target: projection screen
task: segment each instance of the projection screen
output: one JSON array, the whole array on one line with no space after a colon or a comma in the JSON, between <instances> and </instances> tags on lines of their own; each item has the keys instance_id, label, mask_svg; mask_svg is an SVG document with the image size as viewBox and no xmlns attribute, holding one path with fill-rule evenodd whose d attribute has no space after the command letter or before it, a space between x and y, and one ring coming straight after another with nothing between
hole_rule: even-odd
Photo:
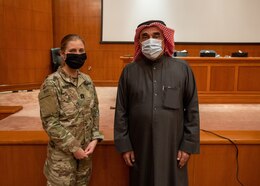
<instances>
[{"instance_id":1,"label":"projection screen","mask_svg":"<svg viewBox=\"0 0 260 186\"><path fill-rule=\"evenodd\" d=\"M136 26L140 23L149 20L159 19L164 21L167 25L175 30L175 42L184 43L260 43L260 0L176 0L102 0L102 28L101 43L118 43L133 42Z\"/></svg>"}]
</instances>

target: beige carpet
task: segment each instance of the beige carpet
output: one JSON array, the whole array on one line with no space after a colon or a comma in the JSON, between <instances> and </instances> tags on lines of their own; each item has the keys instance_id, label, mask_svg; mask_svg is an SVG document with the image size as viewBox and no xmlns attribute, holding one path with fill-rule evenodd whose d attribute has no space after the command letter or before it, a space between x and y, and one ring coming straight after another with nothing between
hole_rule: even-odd
<instances>
[{"instance_id":1,"label":"beige carpet","mask_svg":"<svg viewBox=\"0 0 260 186\"><path fill-rule=\"evenodd\" d=\"M260 104L200 104L200 110L201 128L208 130L260 130ZM0 131L36 131L43 130L41 124L39 113L38 97L39 90L35 90L31 92L24 92L12 93L10 92L0 93L0 106L15 106L19 105L24 106L22 110L0 121ZM114 110L110 108L115 106L116 93L117 89L116 87L96 87L99 100L100 112L100 129L104 134L107 139L113 139L113 132Z\"/></svg>"}]
</instances>

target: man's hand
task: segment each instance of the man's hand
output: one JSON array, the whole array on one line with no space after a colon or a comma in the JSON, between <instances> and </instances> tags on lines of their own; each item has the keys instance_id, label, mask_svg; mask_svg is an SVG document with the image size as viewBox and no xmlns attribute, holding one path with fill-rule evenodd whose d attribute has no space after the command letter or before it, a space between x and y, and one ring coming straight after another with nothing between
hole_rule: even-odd
<instances>
[{"instance_id":1,"label":"man's hand","mask_svg":"<svg viewBox=\"0 0 260 186\"><path fill-rule=\"evenodd\" d=\"M124 160L126 164L126 165L131 166L133 166L134 161L135 163L135 159L134 152L132 151L127 151L129 152L124 152L122 155Z\"/></svg>"},{"instance_id":2,"label":"man's hand","mask_svg":"<svg viewBox=\"0 0 260 186\"><path fill-rule=\"evenodd\" d=\"M190 155L187 153L183 151L178 150L180 151L178 151L177 159L179 168L181 168L188 162Z\"/></svg>"}]
</instances>

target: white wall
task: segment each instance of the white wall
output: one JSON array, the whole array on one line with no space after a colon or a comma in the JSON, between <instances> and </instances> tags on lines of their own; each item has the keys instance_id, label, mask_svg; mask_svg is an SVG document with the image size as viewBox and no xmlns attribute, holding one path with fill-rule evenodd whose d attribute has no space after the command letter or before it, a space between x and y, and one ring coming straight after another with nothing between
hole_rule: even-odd
<instances>
[{"instance_id":1,"label":"white wall","mask_svg":"<svg viewBox=\"0 0 260 186\"><path fill-rule=\"evenodd\" d=\"M191 42L230 43L260 43L260 0L103 0L102 7L102 41L107 42L132 42L134 37L136 26L142 22L149 20L156 19L163 20L167 25L175 30L175 42Z\"/></svg>"}]
</instances>

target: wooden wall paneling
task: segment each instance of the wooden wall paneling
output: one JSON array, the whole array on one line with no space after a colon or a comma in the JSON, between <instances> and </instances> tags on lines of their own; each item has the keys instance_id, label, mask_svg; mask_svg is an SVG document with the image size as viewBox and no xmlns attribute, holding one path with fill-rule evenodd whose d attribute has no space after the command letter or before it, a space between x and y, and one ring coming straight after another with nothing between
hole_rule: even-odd
<instances>
[{"instance_id":1,"label":"wooden wall paneling","mask_svg":"<svg viewBox=\"0 0 260 186\"><path fill-rule=\"evenodd\" d=\"M7 52L3 51L7 49L1 49L0 47L0 85L4 83L6 76L6 72L8 68L7 68L8 66L8 62L7 64L5 60L6 58L6 53Z\"/></svg>"},{"instance_id":2,"label":"wooden wall paneling","mask_svg":"<svg viewBox=\"0 0 260 186\"><path fill-rule=\"evenodd\" d=\"M194 162L195 158L194 157L199 155L197 154L192 154L190 157L189 161L188 162L188 178L189 186L193 186L194 184L193 185L194 181L194 174L195 172L193 171L197 170L195 168L195 160Z\"/></svg>"},{"instance_id":3,"label":"wooden wall paneling","mask_svg":"<svg viewBox=\"0 0 260 186\"><path fill-rule=\"evenodd\" d=\"M1 84L3 76L3 70L4 72L3 65L3 51L2 51L4 47L4 41L3 43L4 39L4 13L3 0L0 0L0 29L1 27L0 32L0 42L1 40L0 45L0 84Z\"/></svg>"},{"instance_id":4,"label":"wooden wall paneling","mask_svg":"<svg viewBox=\"0 0 260 186\"><path fill-rule=\"evenodd\" d=\"M199 91L207 91L207 87L208 71L208 66L201 66L191 65L191 67L193 71L196 81L197 89Z\"/></svg>"},{"instance_id":5,"label":"wooden wall paneling","mask_svg":"<svg viewBox=\"0 0 260 186\"><path fill-rule=\"evenodd\" d=\"M189 173L189 186L213 186L226 185L239 186L239 185L236 179L236 154L235 147L230 144L215 144L209 140L206 144L201 143L201 151L200 155L192 155L189 161L188 167ZM42 172L44 163L46 156L46 144L16 144L12 144L0 145L0 160L1 166L0 171L1 185L18 185L22 186L29 185L36 185L40 186L46 185L46 181ZM115 150L115 148L112 142L98 144L93 157L93 170L90 186L106 185L121 186L127 185L129 172L128 168L123 161L121 156ZM258 174L260 170L260 163L258 158L260 153L259 144L238 144L239 154L239 177L241 182L245 185L258 185L260 182ZM26 167L26 171L24 171L24 167Z\"/></svg>"},{"instance_id":6,"label":"wooden wall paneling","mask_svg":"<svg viewBox=\"0 0 260 186\"><path fill-rule=\"evenodd\" d=\"M8 185L13 186L18 185L22 186L33 185L41 186L46 185L46 181L43 175L43 167L46 156L46 145L0 145L0 160L1 164L0 173L1 176L0 185Z\"/></svg>"},{"instance_id":7,"label":"wooden wall paneling","mask_svg":"<svg viewBox=\"0 0 260 186\"><path fill-rule=\"evenodd\" d=\"M29 84L38 84L38 87L50 72L49 70L46 74L46 68L42 69L35 64L40 63L44 64L48 63L48 68L50 65L50 60L46 58L39 58L36 50L42 53L46 56L50 57L50 52L49 52L53 42L52 33L52 7L51 0L37 3L33 0L26 0L24 1L3 1L1 8L3 16L1 16L3 21L3 28L1 32L3 36L3 47L1 50L0 55L4 59L4 63L9 63L5 67L1 74L1 87L13 87L15 90L18 86L23 89L21 85L28 87Z\"/></svg>"},{"instance_id":8,"label":"wooden wall paneling","mask_svg":"<svg viewBox=\"0 0 260 186\"><path fill-rule=\"evenodd\" d=\"M51 31L52 33L52 28L53 26L51 21L49 20L52 20L52 13L47 11L47 12L40 10L36 11L35 9L33 12L32 10L33 15L32 20L32 24L33 30L42 31L46 32L47 31ZM41 37L48 40L48 42L43 42L43 44L49 44L49 42L50 38L52 43L52 37Z\"/></svg>"},{"instance_id":9,"label":"wooden wall paneling","mask_svg":"<svg viewBox=\"0 0 260 186\"><path fill-rule=\"evenodd\" d=\"M233 148L229 145L204 145L202 146L201 147L201 151L199 156L195 157L196 158L195 163L196 170L194 170L194 181L193 185L207 186L208 185L215 186L226 185L230 185L235 186L239 184L236 184L236 165L235 148ZM203 161L203 163L199 163Z\"/></svg>"},{"instance_id":10,"label":"wooden wall paneling","mask_svg":"<svg viewBox=\"0 0 260 186\"><path fill-rule=\"evenodd\" d=\"M2 28L7 29L12 29L16 28L17 22L16 18L17 14L15 14L16 10L16 8L8 6L3 5L3 25L4 27ZM9 39L12 37L7 38Z\"/></svg>"},{"instance_id":11,"label":"wooden wall paneling","mask_svg":"<svg viewBox=\"0 0 260 186\"><path fill-rule=\"evenodd\" d=\"M0 29L1 27L0 32L0 40L3 41L3 34L4 32L3 33L4 25L4 10L2 2L3 3L2 1L4 0L0 0ZM0 42L0 49L2 49L4 45L4 43L2 42ZM0 59L0 65L1 63L1 57ZM1 55L1 50L0 53Z\"/></svg>"},{"instance_id":12,"label":"wooden wall paneling","mask_svg":"<svg viewBox=\"0 0 260 186\"><path fill-rule=\"evenodd\" d=\"M21 1L3 1L0 7L2 10L2 15L0 19L0 25L1 27L0 36L3 40L0 44L0 59L7 59L6 54L10 48L16 51L30 50L34 51L36 45L39 52L42 51L44 58L38 58L38 54L33 54L34 69L27 71L28 66L24 66L20 71L26 71L27 74L33 74L23 77L23 72L19 71L21 78L12 77L10 74L16 65L7 66L9 67L2 70L0 83L3 84L15 84L16 87L30 83L35 84L40 84L51 71L51 65L49 59L50 55L49 51L51 47L58 47L61 39L65 35L69 33L77 33L83 36L87 42L87 50L90 56L88 63L94 68L89 72L93 80L97 82L101 85L107 85L117 82L122 69L117 63L120 56L129 54L134 55L134 44L100 44L101 32L101 0L77 0L73 1L65 0L60 0L50 1L52 0L40 1L29 0ZM185 49L189 51L189 56L199 56L199 51L203 49L212 49L222 56L231 55L231 52L240 50L249 52L249 56L255 57L260 56L260 44L234 44L190 43L176 43L176 49L179 50ZM37 63L48 64L48 67L38 68L42 66ZM88 72L88 66L83 68L83 72ZM111 55L103 54L109 52L113 53ZM6 43L2 49L1 43ZM94 55L101 55L96 57L93 58ZM29 60L27 63L32 64ZM1 77L9 77L4 79ZM206 87L200 87L204 89Z\"/></svg>"},{"instance_id":13,"label":"wooden wall paneling","mask_svg":"<svg viewBox=\"0 0 260 186\"><path fill-rule=\"evenodd\" d=\"M211 65L208 64L208 66L207 71L208 69L207 74L208 74L207 79L207 92L210 92L211 76Z\"/></svg>"},{"instance_id":14,"label":"wooden wall paneling","mask_svg":"<svg viewBox=\"0 0 260 186\"><path fill-rule=\"evenodd\" d=\"M1 41L5 44L4 45L3 49L6 50L5 53L7 50L14 49L18 49L16 48L17 46L17 31L15 29L11 29L4 25L3 30L4 34L3 32L3 41Z\"/></svg>"},{"instance_id":15,"label":"wooden wall paneling","mask_svg":"<svg viewBox=\"0 0 260 186\"><path fill-rule=\"evenodd\" d=\"M93 171L91 179L90 186L97 186L101 185L114 186L127 186L128 184L128 177L129 172L128 168L123 160L121 156L118 152L116 152L114 145L100 144L96 149L93 156Z\"/></svg>"},{"instance_id":16,"label":"wooden wall paneling","mask_svg":"<svg viewBox=\"0 0 260 186\"><path fill-rule=\"evenodd\" d=\"M31 7L26 8L21 5L22 6L18 6L15 12L11 13L14 14L15 14L16 24L16 29L27 30L32 30L32 21L35 16L33 11L31 11ZM22 39L25 45L28 41L24 38L22 36L21 41ZM26 4L28 3L24 3L22 4Z\"/></svg>"},{"instance_id":17,"label":"wooden wall paneling","mask_svg":"<svg viewBox=\"0 0 260 186\"><path fill-rule=\"evenodd\" d=\"M194 165L196 168L194 171L194 181L192 185L206 186L210 185L212 186L227 185L238 186L240 185L236 179L236 153L234 145L207 145L205 144L201 146L201 152L199 156L191 156L195 159L194 161ZM260 152L259 145L245 145L239 144L238 147L239 152L238 156L239 164L239 178L241 182L245 185L251 186L258 185L260 182L258 174L260 170L260 163L258 158L253 154L259 154ZM255 171L249 171L253 169Z\"/></svg>"},{"instance_id":18,"label":"wooden wall paneling","mask_svg":"<svg viewBox=\"0 0 260 186\"><path fill-rule=\"evenodd\" d=\"M1 185L21 185L19 186L36 185L41 186L46 185L46 180L42 172L44 163L46 156L46 145L0 145L0 157L1 167L0 172L1 182L0 180ZM107 185L120 186L124 186L128 185L128 176L129 172L128 168L125 164L120 154L116 152L113 144L110 145L106 144L99 144L97 147L93 156L93 171L91 179L90 186ZM189 162L189 179L193 180L194 171L194 166L193 155ZM27 167L26 171L24 171L24 167ZM190 181L192 186L193 181ZM7 156L8 153L11 156Z\"/></svg>"},{"instance_id":19,"label":"wooden wall paneling","mask_svg":"<svg viewBox=\"0 0 260 186\"><path fill-rule=\"evenodd\" d=\"M32 2L31 0L32 6L32 10L35 11L39 12L43 12L47 13L45 15L46 17L51 16L52 16L52 1L48 0L41 1L37 1L33 0ZM50 25L52 22L52 21L50 22L48 21Z\"/></svg>"},{"instance_id":20,"label":"wooden wall paneling","mask_svg":"<svg viewBox=\"0 0 260 186\"><path fill-rule=\"evenodd\" d=\"M260 171L260 164L259 157L258 157L254 155L259 154L260 150L260 149L259 145L253 144L249 145L239 145L239 177L242 183L246 186L246 185L250 186L259 185L260 183L259 173ZM254 170L256 171L249 171L251 170L255 169ZM247 173L250 172L250 174ZM249 162L250 159L250 164Z\"/></svg>"},{"instance_id":21,"label":"wooden wall paneling","mask_svg":"<svg viewBox=\"0 0 260 186\"><path fill-rule=\"evenodd\" d=\"M238 90L241 91L260 91L260 82L259 78L260 70L260 66L239 66L238 71L239 75L238 82Z\"/></svg>"},{"instance_id":22,"label":"wooden wall paneling","mask_svg":"<svg viewBox=\"0 0 260 186\"><path fill-rule=\"evenodd\" d=\"M211 66L211 71L210 90L213 91L234 91L235 72L235 67L233 66Z\"/></svg>"},{"instance_id":23,"label":"wooden wall paneling","mask_svg":"<svg viewBox=\"0 0 260 186\"><path fill-rule=\"evenodd\" d=\"M89 54L89 58L86 63L87 63L84 67L83 69L87 69L83 72L85 72L91 76L91 77L95 77L95 83L100 84L102 84L102 82L106 82L108 84L113 85L117 85L118 80L122 70L122 62L118 56L120 56L125 53L121 51L114 51L110 50L102 51L95 50L95 51L90 50L88 53ZM91 67L91 70L88 69Z\"/></svg>"},{"instance_id":24,"label":"wooden wall paneling","mask_svg":"<svg viewBox=\"0 0 260 186\"><path fill-rule=\"evenodd\" d=\"M238 71L239 67L237 64L235 67L234 81L234 92L237 92L238 90L238 82L239 76Z\"/></svg>"},{"instance_id":25,"label":"wooden wall paneling","mask_svg":"<svg viewBox=\"0 0 260 186\"><path fill-rule=\"evenodd\" d=\"M46 148L48 137L44 131L0 131L0 185L18 185L22 186L33 185L41 186L46 185L46 181L42 172L43 166L46 156ZM192 155L188 165L190 186L217 186L222 185L235 186L239 186L236 180L236 152L235 147L226 140L201 131L201 140L200 155ZM128 179L128 168L123 161L121 156L115 149L113 140L107 140L98 144L93 157L93 170L91 186L107 185L120 186L127 185ZM259 143L260 145L259 131L215 131L219 134L228 137L236 142L239 152L239 177L243 184L251 186L260 184L259 175L260 163L259 158L260 152ZM24 168L26 166L26 172Z\"/></svg>"}]
</instances>

